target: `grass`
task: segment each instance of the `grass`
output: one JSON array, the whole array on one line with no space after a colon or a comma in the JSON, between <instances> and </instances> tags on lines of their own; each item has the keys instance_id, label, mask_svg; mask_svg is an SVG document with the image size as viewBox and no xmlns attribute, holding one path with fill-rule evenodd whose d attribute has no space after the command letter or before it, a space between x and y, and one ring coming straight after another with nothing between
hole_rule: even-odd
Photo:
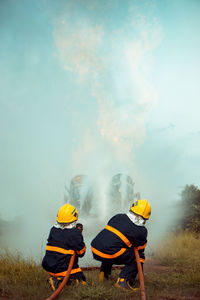
<instances>
[{"instance_id":1,"label":"grass","mask_svg":"<svg viewBox=\"0 0 200 300\"><path fill-rule=\"evenodd\" d=\"M188 268L193 269L200 269L200 235L185 231L178 234L172 233L168 235L164 241L161 242L163 243L156 248L157 258L161 264L171 266L178 267L182 269Z\"/></svg>"},{"instance_id":2,"label":"grass","mask_svg":"<svg viewBox=\"0 0 200 300\"><path fill-rule=\"evenodd\" d=\"M0 254L0 295L10 297L10 299L40 299L40 295L45 295L46 289L44 283L46 280L46 275L43 271L39 265L37 265L33 259L28 260L24 260L20 253L13 255L6 251Z\"/></svg>"},{"instance_id":3,"label":"grass","mask_svg":"<svg viewBox=\"0 0 200 300\"><path fill-rule=\"evenodd\" d=\"M160 272L159 269L145 273L145 285L147 300L157 300L164 299L177 300L181 299L194 300L200 299L200 241L199 237L189 233L182 233L177 236L172 234L157 248L155 256L157 261L161 264L169 267L166 272ZM46 299L52 294L46 282L48 275L33 259L26 260L19 254L13 255L6 251L0 253L0 299L25 300L33 300ZM132 293L126 292L115 287L114 284L117 278L119 271L114 269L111 279L101 284L98 283L98 271L89 271L85 272L87 279L87 286L67 286L59 298L59 300L78 300L82 299L87 300L101 300L140 299L140 295L139 291ZM140 286L138 280L136 285Z\"/></svg>"}]
</instances>

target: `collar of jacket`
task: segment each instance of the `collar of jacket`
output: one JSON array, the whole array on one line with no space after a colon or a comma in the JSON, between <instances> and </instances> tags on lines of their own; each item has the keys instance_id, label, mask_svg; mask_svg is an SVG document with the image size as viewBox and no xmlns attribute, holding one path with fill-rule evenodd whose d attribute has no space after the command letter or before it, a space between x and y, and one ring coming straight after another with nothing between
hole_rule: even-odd
<instances>
[{"instance_id":1,"label":"collar of jacket","mask_svg":"<svg viewBox=\"0 0 200 300\"><path fill-rule=\"evenodd\" d=\"M140 216L136 217L135 214L134 214L130 212L128 212L127 215L132 222L136 225L140 226L144 226L145 222L145 220Z\"/></svg>"},{"instance_id":2,"label":"collar of jacket","mask_svg":"<svg viewBox=\"0 0 200 300\"><path fill-rule=\"evenodd\" d=\"M62 229L71 229L76 227L76 221L73 222L69 224L65 224L65 225L57 223L54 225L54 227Z\"/></svg>"}]
</instances>

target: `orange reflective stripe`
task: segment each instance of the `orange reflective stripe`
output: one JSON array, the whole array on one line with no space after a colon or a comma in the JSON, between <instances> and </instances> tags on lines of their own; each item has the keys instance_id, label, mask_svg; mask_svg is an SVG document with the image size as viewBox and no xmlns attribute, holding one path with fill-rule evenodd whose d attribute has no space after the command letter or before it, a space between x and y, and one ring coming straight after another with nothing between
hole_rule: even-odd
<instances>
[{"instance_id":1,"label":"orange reflective stripe","mask_svg":"<svg viewBox=\"0 0 200 300\"><path fill-rule=\"evenodd\" d=\"M65 272L56 273L48 272L51 276L55 277L64 276L66 275L67 271L63 271ZM70 273L71 274L77 273L78 272L82 272L82 269L80 268L75 268L77 269L72 269Z\"/></svg>"},{"instance_id":2,"label":"orange reflective stripe","mask_svg":"<svg viewBox=\"0 0 200 300\"><path fill-rule=\"evenodd\" d=\"M78 272L82 272L82 269L80 268L75 268L77 269L72 269L70 274L73 274Z\"/></svg>"},{"instance_id":3,"label":"orange reflective stripe","mask_svg":"<svg viewBox=\"0 0 200 300\"><path fill-rule=\"evenodd\" d=\"M119 256L125 252L126 250L126 248L122 248L117 252L114 254L106 254L92 247L91 248L92 252L97 255L101 257L111 259Z\"/></svg>"},{"instance_id":4,"label":"orange reflective stripe","mask_svg":"<svg viewBox=\"0 0 200 300\"><path fill-rule=\"evenodd\" d=\"M139 246L138 245L137 249L140 250L144 249L147 245L147 243L143 244L145 245Z\"/></svg>"},{"instance_id":5,"label":"orange reflective stripe","mask_svg":"<svg viewBox=\"0 0 200 300\"><path fill-rule=\"evenodd\" d=\"M130 241L124 236L126 235L124 235L119 231L111 226L107 225L106 225L105 229L106 229L112 232L118 236L128 247L131 247L132 245Z\"/></svg>"},{"instance_id":6,"label":"orange reflective stripe","mask_svg":"<svg viewBox=\"0 0 200 300\"><path fill-rule=\"evenodd\" d=\"M59 247L51 246L47 245L46 248L47 251L51 251L60 252L58 253L73 255L74 251L72 250L67 250Z\"/></svg>"},{"instance_id":7,"label":"orange reflective stripe","mask_svg":"<svg viewBox=\"0 0 200 300\"><path fill-rule=\"evenodd\" d=\"M55 287L54 283L53 282L53 281L51 276L49 279L51 286L54 292L56 290Z\"/></svg>"},{"instance_id":8,"label":"orange reflective stripe","mask_svg":"<svg viewBox=\"0 0 200 300\"><path fill-rule=\"evenodd\" d=\"M48 272L50 275L54 277L65 276L67 271L63 271L65 272L56 273Z\"/></svg>"},{"instance_id":9,"label":"orange reflective stripe","mask_svg":"<svg viewBox=\"0 0 200 300\"><path fill-rule=\"evenodd\" d=\"M86 246L84 246L83 249L79 250L81 251L76 250L77 253L81 255L82 254L85 252L86 248Z\"/></svg>"}]
</instances>

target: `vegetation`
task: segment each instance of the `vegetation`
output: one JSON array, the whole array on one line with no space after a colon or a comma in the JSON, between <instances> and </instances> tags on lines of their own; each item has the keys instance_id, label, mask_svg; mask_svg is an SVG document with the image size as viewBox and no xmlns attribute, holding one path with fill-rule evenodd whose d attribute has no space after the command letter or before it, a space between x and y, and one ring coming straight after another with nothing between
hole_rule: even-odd
<instances>
[{"instance_id":1,"label":"vegetation","mask_svg":"<svg viewBox=\"0 0 200 300\"><path fill-rule=\"evenodd\" d=\"M158 246L156 253L157 258L162 265L166 265L171 266L176 268L178 267L180 268L193 270L197 268L200 270L200 234L195 234L187 231L183 231L177 235L173 233L166 236L165 240L163 241L161 246Z\"/></svg>"},{"instance_id":2,"label":"vegetation","mask_svg":"<svg viewBox=\"0 0 200 300\"><path fill-rule=\"evenodd\" d=\"M156 248L155 258L147 258L147 263L150 262L150 270L146 273L144 267L145 277L145 287L148 300L173 299L185 299L196 300L200 298L200 236L187 232L181 232L178 236L173 234L167 237L160 247ZM0 299L25 300L34 300L45 299L52 294L47 282L48 274L43 271L42 267L34 262L34 260L24 260L20 254L13 256L7 250L0 254ZM83 299L87 300L94 299L98 300L131 299L140 299L140 292L131 293L115 288L114 284L117 278L119 270L115 270L112 275L112 279L100 284L98 282L98 271L86 271L87 286L66 286L58 300L79 300ZM139 286L138 280L135 285ZM157 269L154 268L157 264ZM162 266L167 266L166 269Z\"/></svg>"},{"instance_id":3,"label":"vegetation","mask_svg":"<svg viewBox=\"0 0 200 300\"><path fill-rule=\"evenodd\" d=\"M31 260L24 260L20 253L13 255L7 251L5 251L0 254L0 295L5 296L9 299L40 299L41 295L45 295L45 288L44 283L46 279L46 275L43 271L40 266L36 264L34 260L30 259Z\"/></svg>"},{"instance_id":4,"label":"vegetation","mask_svg":"<svg viewBox=\"0 0 200 300\"><path fill-rule=\"evenodd\" d=\"M180 220L178 225L183 229L187 229L194 232L200 232L200 191L197 186L191 185L186 185L181 194L181 208L183 208L183 213Z\"/></svg>"}]
</instances>

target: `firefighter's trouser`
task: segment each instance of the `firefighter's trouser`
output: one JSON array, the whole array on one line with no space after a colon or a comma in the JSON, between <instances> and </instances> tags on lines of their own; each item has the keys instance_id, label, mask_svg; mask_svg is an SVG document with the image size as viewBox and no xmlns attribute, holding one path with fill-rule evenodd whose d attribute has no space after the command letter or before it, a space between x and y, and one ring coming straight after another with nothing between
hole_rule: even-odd
<instances>
[{"instance_id":1,"label":"firefighter's trouser","mask_svg":"<svg viewBox=\"0 0 200 300\"><path fill-rule=\"evenodd\" d=\"M135 257L133 249L127 249L123 254L115 258L111 259L101 257L93 253L93 255L94 259L95 259L102 262L100 270L104 272L106 275L110 275L111 274L112 266L113 264L118 265L125 265L121 271L119 275L120 278L124 278L130 280L130 281L134 281L136 276L137 276L138 271L137 268L137 264L135 260Z\"/></svg>"}]
</instances>

